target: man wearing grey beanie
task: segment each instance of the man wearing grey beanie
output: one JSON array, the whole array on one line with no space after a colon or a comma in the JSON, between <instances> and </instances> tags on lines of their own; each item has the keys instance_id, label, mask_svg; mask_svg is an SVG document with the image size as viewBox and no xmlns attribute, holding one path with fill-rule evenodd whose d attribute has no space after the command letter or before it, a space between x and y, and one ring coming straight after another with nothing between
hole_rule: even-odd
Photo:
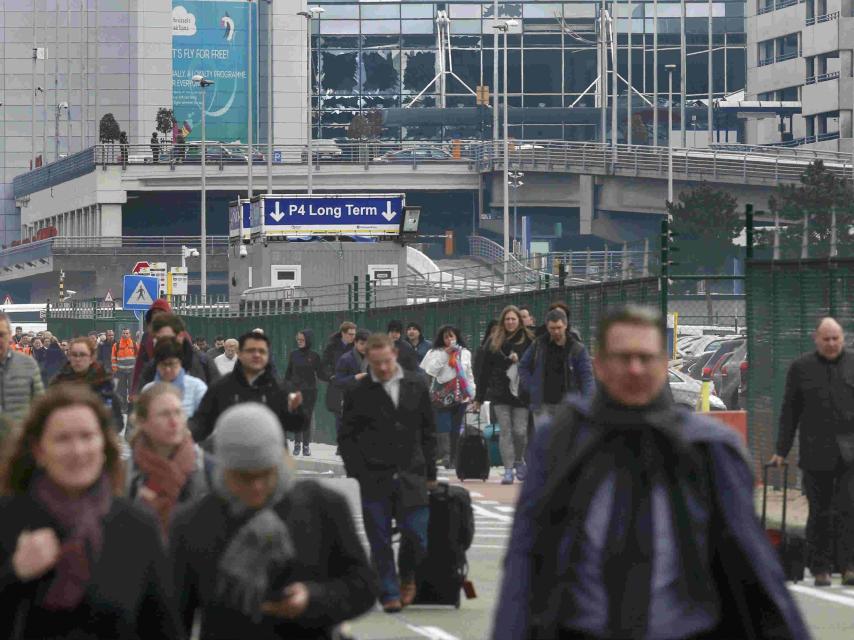
<instances>
[{"instance_id":1,"label":"man wearing grey beanie","mask_svg":"<svg viewBox=\"0 0 854 640\"><path fill-rule=\"evenodd\" d=\"M373 575L357 536L348 504L340 495L312 481L295 481L292 462L286 451L283 431L276 414L260 403L243 403L223 411L216 423L213 439L217 462L212 477L213 493L180 511L174 519L170 540L179 604L188 635L197 609L201 612L201 639L240 638L276 639L290 637L327 639L336 625L370 609L376 596Z\"/></svg>"}]
</instances>

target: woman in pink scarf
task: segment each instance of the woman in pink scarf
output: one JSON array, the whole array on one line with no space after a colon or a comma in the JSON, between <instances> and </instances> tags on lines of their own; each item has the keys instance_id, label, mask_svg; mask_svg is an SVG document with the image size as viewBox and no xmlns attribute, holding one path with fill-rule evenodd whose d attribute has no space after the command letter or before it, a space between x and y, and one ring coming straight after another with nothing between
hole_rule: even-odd
<instances>
[{"instance_id":1,"label":"woman in pink scarf","mask_svg":"<svg viewBox=\"0 0 854 640\"><path fill-rule=\"evenodd\" d=\"M59 384L34 404L0 469L0 582L0 628L12 638L182 638L158 525L150 514L117 495L124 489L123 472L115 433L103 403L83 384Z\"/></svg>"}]
</instances>

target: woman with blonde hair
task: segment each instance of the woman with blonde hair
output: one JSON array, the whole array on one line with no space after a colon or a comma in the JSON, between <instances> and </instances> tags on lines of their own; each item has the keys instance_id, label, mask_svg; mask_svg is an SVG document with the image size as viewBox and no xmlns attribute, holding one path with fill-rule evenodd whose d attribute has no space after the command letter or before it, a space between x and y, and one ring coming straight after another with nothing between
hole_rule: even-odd
<instances>
[{"instance_id":1,"label":"woman with blonde hair","mask_svg":"<svg viewBox=\"0 0 854 640\"><path fill-rule=\"evenodd\" d=\"M0 627L12 638L107 638L126 640L141 638L177 639L183 637L169 588L171 577L157 524L151 515L120 496L124 489L123 469L119 454L118 441L102 401L83 384L59 384L34 403L0 469L0 568Z\"/></svg>"},{"instance_id":2,"label":"woman with blonde hair","mask_svg":"<svg viewBox=\"0 0 854 640\"><path fill-rule=\"evenodd\" d=\"M501 484L512 484L515 478L522 482L527 474L523 458L527 445L528 411L527 405L519 396L519 383L518 364L533 339L533 334L522 323L518 307L510 305L504 308L485 345L479 372L476 399L472 409L478 412L485 399L490 401L500 427L499 444L504 470Z\"/></svg>"},{"instance_id":3,"label":"woman with blonde hair","mask_svg":"<svg viewBox=\"0 0 854 640\"><path fill-rule=\"evenodd\" d=\"M133 419L135 433L131 441L132 456L128 462L128 497L144 503L156 512L165 536L175 507L179 504L192 501L209 493L209 486L207 468L211 468L211 463L201 448L194 443L187 425L187 416L183 407L180 390L170 383L158 382L146 388L135 401Z\"/></svg>"}]
</instances>

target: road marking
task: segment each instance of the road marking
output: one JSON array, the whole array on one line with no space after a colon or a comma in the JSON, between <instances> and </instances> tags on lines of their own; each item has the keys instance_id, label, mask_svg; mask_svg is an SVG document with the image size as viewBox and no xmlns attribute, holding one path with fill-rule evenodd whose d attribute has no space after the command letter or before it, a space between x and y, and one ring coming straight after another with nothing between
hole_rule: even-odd
<instances>
[{"instance_id":1,"label":"road marking","mask_svg":"<svg viewBox=\"0 0 854 640\"><path fill-rule=\"evenodd\" d=\"M504 513L513 513L516 509L512 506L497 506L496 509L497 510Z\"/></svg>"},{"instance_id":2,"label":"road marking","mask_svg":"<svg viewBox=\"0 0 854 640\"><path fill-rule=\"evenodd\" d=\"M792 591L820 599L854 608L854 597L839 595L822 591L817 588L807 586L795 585L790 585L789 588Z\"/></svg>"},{"instance_id":3,"label":"road marking","mask_svg":"<svg viewBox=\"0 0 854 640\"><path fill-rule=\"evenodd\" d=\"M501 539L505 539L509 536L507 535L492 535L475 533L475 538L488 538Z\"/></svg>"},{"instance_id":4,"label":"road marking","mask_svg":"<svg viewBox=\"0 0 854 640\"><path fill-rule=\"evenodd\" d=\"M506 550L507 546L495 545L486 545L472 544L469 548L486 549Z\"/></svg>"},{"instance_id":5,"label":"road marking","mask_svg":"<svg viewBox=\"0 0 854 640\"><path fill-rule=\"evenodd\" d=\"M473 492L469 492L470 496L471 497L476 498L480 498L484 497L483 494L477 492L471 491Z\"/></svg>"},{"instance_id":6,"label":"road marking","mask_svg":"<svg viewBox=\"0 0 854 640\"><path fill-rule=\"evenodd\" d=\"M429 626L422 627L413 625L406 623L406 625L409 629L422 636L434 640L460 640L457 637L452 635L437 627Z\"/></svg>"},{"instance_id":7,"label":"road marking","mask_svg":"<svg viewBox=\"0 0 854 640\"><path fill-rule=\"evenodd\" d=\"M487 505L491 506L501 504L497 501L491 500L478 500L478 504L483 505Z\"/></svg>"},{"instance_id":8,"label":"road marking","mask_svg":"<svg viewBox=\"0 0 854 640\"><path fill-rule=\"evenodd\" d=\"M493 519L501 522L512 523L513 519L512 517L503 514L495 513L486 509L482 507L477 503L473 503L472 508L476 515L479 514L484 517Z\"/></svg>"}]
</instances>

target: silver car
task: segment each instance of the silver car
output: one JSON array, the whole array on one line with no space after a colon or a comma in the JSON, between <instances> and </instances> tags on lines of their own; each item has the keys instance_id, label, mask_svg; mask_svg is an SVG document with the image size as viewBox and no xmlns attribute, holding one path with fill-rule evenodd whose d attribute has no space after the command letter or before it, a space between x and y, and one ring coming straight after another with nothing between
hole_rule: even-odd
<instances>
[{"instance_id":1,"label":"silver car","mask_svg":"<svg viewBox=\"0 0 854 640\"><path fill-rule=\"evenodd\" d=\"M675 404L687 407L693 410L696 408L701 393L702 383L685 374L674 369L669 369L669 382ZM726 404L717 396L713 385L710 397L710 409L714 411L722 411L727 409Z\"/></svg>"}]
</instances>

